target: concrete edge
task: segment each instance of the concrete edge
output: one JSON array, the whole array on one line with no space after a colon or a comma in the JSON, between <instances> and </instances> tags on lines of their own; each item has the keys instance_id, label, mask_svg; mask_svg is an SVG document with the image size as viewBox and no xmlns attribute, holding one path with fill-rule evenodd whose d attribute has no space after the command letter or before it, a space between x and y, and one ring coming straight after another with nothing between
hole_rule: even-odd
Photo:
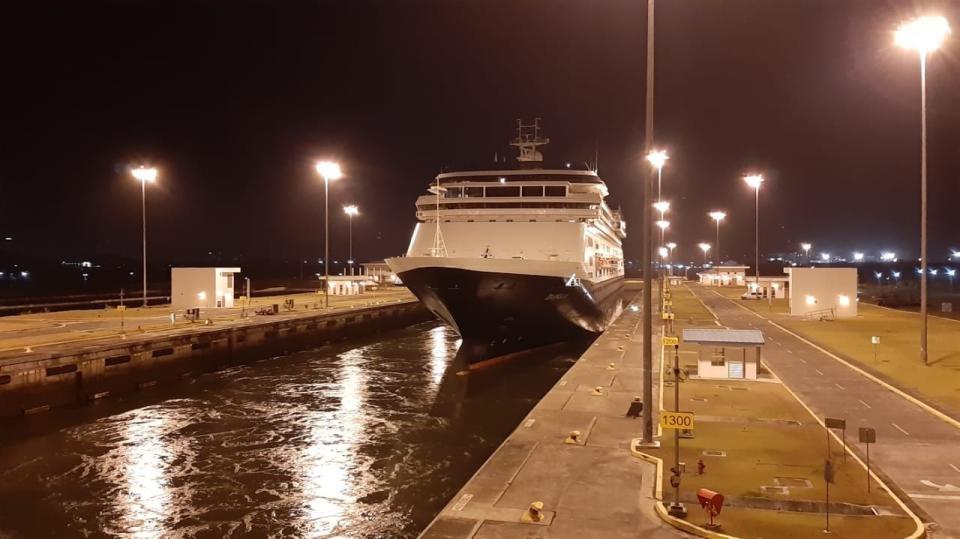
<instances>
[{"instance_id":1,"label":"concrete edge","mask_svg":"<svg viewBox=\"0 0 960 539\"><path fill-rule=\"evenodd\" d=\"M877 308L892 311L897 313L908 314L919 316L920 314L919 312L907 311L895 308L887 307L864 301L865 302L860 302L860 305L868 305ZM952 322L956 323L960 323L960 320L955 319L928 313L927 317L935 318Z\"/></svg>"},{"instance_id":2,"label":"concrete edge","mask_svg":"<svg viewBox=\"0 0 960 539\"><path fill-rule=\"evenodd\" d=\"M631 440L630 451L631 455L655 466L656 470L653 492L655 498L654 509L657 515L666 523L680 530L708 539L740 539L735 536L728 535L712 531L687 521L670 515L662 500L663 461L659 458L637 450L637 446L642 440L638 438Z\"/></svg>"},{"instance_id":3,"label":"concrete edge","mask_svg":"<svg viewBox=\"0 0 960 539\"><path fill-rule=\"evenodd\" d=\"M918 516L898 494L903 492L898 488L891 488L875 471L868 469L864 461L831 429L826 429L824 422L786 383L781 383L788 392L814 419L820 425L843 447L848 454L857 461L864 470L868 470L871 477L888 492L901 509L914 521L917 527L914 532L904 539L917 539L926 536L926 527ZM817 345L761 315L736 302L732 301L737 306L770 323L857 371L862 373L886 387L890 386L855 367L846 361L823 349ZM782 380L776 372L767 365L767 367L774 376Z\"/></svg>"}]
</instances>

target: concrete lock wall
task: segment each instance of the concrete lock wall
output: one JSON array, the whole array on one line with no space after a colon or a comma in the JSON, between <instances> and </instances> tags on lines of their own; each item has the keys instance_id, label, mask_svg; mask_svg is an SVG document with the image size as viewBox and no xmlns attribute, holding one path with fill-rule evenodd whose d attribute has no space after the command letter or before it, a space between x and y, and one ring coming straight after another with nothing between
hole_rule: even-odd
<instances>
[{"instance_id":1,"label":"concrete lock wall","mask_svg":"<svg viewBox=\"0 0 960 539\"><path fill-rule=\"evenodd\" d=\"M852 317L857 315L857 268L790 268L790 314L800 316L832 309L835 317Z\"/></svg>"},{"instance_id":2,"label":"concrete lock wall","mask_svg":"<svg viewBox=\"0 0 960 539\"><path fill-rule=\"evenodd\" d=\"M432 315L418 301L370 307L335 314L307 313L263 321L259 319L249 325L219 329L199 325L195 331L177 335L145 336L95 347L79 347L74 351L9 361L0 366L0 417L29 415L54 408L91 402L111 395L143 390L162 383L172 383L198 374L350 338L370 335L433 319Z\"/></svg>"}]
</instances>

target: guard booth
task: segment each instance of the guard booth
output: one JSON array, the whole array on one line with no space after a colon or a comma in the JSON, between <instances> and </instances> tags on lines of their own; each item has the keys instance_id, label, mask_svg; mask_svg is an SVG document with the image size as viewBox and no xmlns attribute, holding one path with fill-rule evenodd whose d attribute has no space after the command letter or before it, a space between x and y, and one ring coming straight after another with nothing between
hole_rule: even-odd
<instances>
[{"instance_id":1,"label":"guard booth","mask_svg":"<svg viewBox=\"0 0 960 539\"><path fill-rule=\"evenodd\" d=\"M761 349L765 342L762 330L746 330L714 328L699 329L690 328L682 330L683 343L698 345L698 377L706 379L729 379L756 380L761 359Z\"/></svg>"}]
</instances>

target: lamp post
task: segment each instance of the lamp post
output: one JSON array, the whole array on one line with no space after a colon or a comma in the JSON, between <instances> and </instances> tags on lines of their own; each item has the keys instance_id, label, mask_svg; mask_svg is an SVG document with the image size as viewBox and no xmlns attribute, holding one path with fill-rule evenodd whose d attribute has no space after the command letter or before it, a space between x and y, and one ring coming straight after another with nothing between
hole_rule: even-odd
<instances>
[{"instance_id":1,"label":"lamp post","mask_svg":"<svg viewBox=\"0 0 960 539\"><path fill-rule=\"evenodd\" d=\"M666 246L661 246L659 249L659 253L661 258L659 275L660 277L660 287L661 291L659 301L659 308L660 312L663 312L663 292L665 291L664 274L664 270L665 260L668 252ZM661 238L663 238L666 230L670 225L669 221L661 219L654 224L661 230Z\"/></svg>"},{"instance_id":2,"label":"lamp post","mask_svg":"<svg viewBox=\"0 0 960 539\"><path fill-rule=\"evenodd\" d=\"M666 247L667 247L669 251L668 256L668 261L671 266L670 271L670 275L673 275L673 267L672 269L673 261L673 252L677 245L675 242L666 243Z\"/></svg>"},{"instance_id":3,"label":"lamp post","mask_svg":"<svg viewBox=\"0 0 960 539\"><path fill-rule=\"evenodd\" d=\"M703 251L704 257L704 263L705 265L708 261L708 253L711 247L710 244L706 243L699 243L698 245L701 250Z\"/></svg>"},{"instance_id":4,"label":"lamp post","mask_svg":"<svg viewBox=\"0 0 960 539\"><path fill-rule=\"evenodd\" d=\"M147 278L146 217L145 186L148 182L152 183L156 181L158 174L158 169L141 166L130 171L134 178L140 181L142 194L142 254L143 306L147 307Z\"/></svg>"},{"instance_id":5,"label":"lamp post","mask_svg":"<svg viewBox=\"0 0 960 539\"><path fill-rule=\"evenodd\" d=\"M659 211L660 215L660 219L657 223L657 226L660 226L659 222L665 220L665 213L669 210L670 206L669 202L661 200L653 204L654 208ZM660 244L663 244L665 240L665 227L660 227Z\"/></svg>"},{"instance_id":6,"label":"lamp post","mask_svg":"<svg viewBox=\"0 0 960 539\"><path fill-rule=\"evenodd\" d=\"M336 180L342 177L342 171L338 163L327 161L316 162L315 169L319 175L320 174L324 181L325 227L324 274L324 304L325 308L329 308L329 269L330 265L329 260L329 182Z\"/></svg>"},{"instance_id":7,"label":"lamp post","mask_svg":"<svg viewBox=\"0 0 960 539\"><path fill-rule=\"evenodd\" d=\"M945 18L938 16L924 16L898 26L895 36L896 44L904 48L918 51L920 66L921 108L921 244L920 248L921 278L921 298L920 315L921 319L920 352L922 364L927 365L927 169L926 110L926 60L929 53L937 49L950 32L950 27Z\"/></svg>"},{"instance_id":8,"label":"lamp post","mask_svg":"<svg viewBox=\"0 0 960 539\"><path fill-rule=\"evenodd\" d=\"M755 190L755 276L755 281L757 288L759 285L759 191L764 178L758 174L744 176L744 180L747 184L749 186Z\"/></svg>"},{"instance_id":9,"label":"lamp post","mask_svg":"<svg viewBox=\"0 0 960 539\"><path fill-rule=\"evenodd\" d=\"M721 262L720 247L719 236L720 224L722 220L726 217L726 213L722 211L712 211L708 214L716 223L716 254L717 266L719 266Z\"/></svg>"},{"instance_id":10,"label":"lamp post","mask_svg":"<svg viewBox=\"0 0 960 539\"><path fill-rule=\"evenodd\" d=\"M810 263L810 259L809 254L812 247L812 243L801 243L800 245L802 250L804 251L805 257L808 264Z\"/></svg>"},{"instance_id":11,"label":"lamp post","mask_svg":"<svg viewBox=\"0 0 960 539\"><path fill-rule=\"evenodd\" d=\"M665 151L661 150L654 150L649 152L646 158L657 170L657 200L659 203L662 199L662 169L669 157ZM661 213L661 220L662 218L662 211Z\"/></svg>"},{"instance_id":12,"label":"lamp post","mask_svg":"<svg viewBox=\"0 0 960 539\"><path fill-rule=\"evenodd\" d=\"M358 215L359 211L357 205L348 205L343 208L345 213L348 217L349 227L349 254L348 263L350 266L350 275L354 275L354 260L352 252L352 220L354 216Z\"/></svg>"}]
</instances>

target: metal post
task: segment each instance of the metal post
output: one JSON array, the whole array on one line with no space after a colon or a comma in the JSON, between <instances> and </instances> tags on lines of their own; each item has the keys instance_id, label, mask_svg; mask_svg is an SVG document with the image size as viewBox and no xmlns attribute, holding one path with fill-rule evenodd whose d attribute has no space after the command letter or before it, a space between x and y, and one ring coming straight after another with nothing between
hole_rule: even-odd
<instances>
[{"instance_id":1,"label":"metal post","mask_svg":"<svg viewBox=\"0 0 960 539\"><path fill-rule=\"evenodd\" d=\"M349 226L348 224L349 234L349 254L350 274L351 276L354 275L354 264L352 250L352 219L353 215L349 213L348 218Z\"/></svg>"},{"instance_id":2,"label":"metal post","mask_svg":"<svg viewBox=\"0 0 960 539\"><path fill-rule=\"evenodd\" d=\"M674 372L675 402L674 411L679 413L679 397L680 375L678 345L674 345ZM680 472L680 429L674 429L675 437L675 465L678 475ZM686 515L679 500L680 494L680 487L678 482L675 491L674 510L671 514L675 513L679 515L681 514Z\"/></svg>"},{"instance_id":3,"label":"metal post","mask_svg":"<svg viewBox=\"0 0 960 539\"><path fill-rule=\"evenodd\" d=\"M925 80L926 70L926 53L922 51L920 55L921 97L921 224L921 299L920 313L921 321L920 350L922 363L926 366L928 362L927 335L927 223L927 153L926 126L926 84Z\"/></svg>"},{"instance_id":4,"label":"metal post","mask_svg":"<svg viewBox=\"0 0 960 539\"><path fill-rule=\"evenodd\" d=\"M124 305L124 290L125 289L121 288L120 293L120 328L122 332L124 330L125 320L124 316L125 312Z\"/></svg>"},{"instance_id":5,"label":"metal post","mask_svg":"<svg viewBox=\"0 0 960 539\"><path fill-rule=\"evenodd\" d=\"M653 252L652 231L652 169L645 167L643 183L643 210L641 263L643 267L644 288L643 309L643 402L642 442L646 445L653 445L653 399L652 390L653 386L652 359L653 350L652 321L652 256ZM655 0L647 0L647 38L645 104L645 126L644 141L647 154L653 148L654 122L654 6Z\"/></svg>"},{"instance_id":6,"label":"metal post","mask_svg":"<svg viewBox=\"0 0 960 539\"><path fill-rule=\"evenodd\" d=\"M717 265L719 268L721 261L720 250L719 233L720 223L720 219L716 219L716 251Z\"/></svg>"},{"instance_id":7,"label":"metal post","mask_svg":"<svg viewBox=\"0 0 960 539\"><path fill-rule=\"evenodd\" d=\"M143 302L143 306L147 307L147 275L146 242L146 216L145 193L145 180L141 180L142 194L142 258Z\"/></svg>"},{"instance_id":8,"label":"metal post","mask_svg":"<svg viewBox=\"0 0 960 539\"><path fill-rule=\"evenodd\" d=\"M329 268L330 264L329 255L329 194L328 190L329 182L328 178L324 175L324 190L325 212L325 241L324 264L324 273L325 277L324 282L324 307L329 308Z\"/></svg>"},{"instance_id":9,"label":"metal post","mask_svg":"<svg viewBox=\"0 0 960 539\"><path fill-rule=\"evenodd\" d=\"M829 488L830 480L825 480L826 488L826 505L825 509L826 521L825 531L829 533L830 529L829 517L830 515L829 500Z\"/></svg>"},{"instance_id":10,"label":"metal post","mask_svg":"<svg viewBox=\"0 0 960 539\"><path fill-rule=\"evenodd\" d=\"M755 269L755 283L758 288L759 286L759 185L755 190L755 262L756 266Z\"/></svg>"},{"instance_id":11,"label":"metal post","mask_svg":"<svg viewBox=\"0 0 960 539\"><path fill-rule=\"evenodd\" d=\"M867 475L867 491L869 494L871 488L870 479L870 459L869 448L870 444L868 442L866 445L866 453Z\"/></svg>"}]
</instances>

